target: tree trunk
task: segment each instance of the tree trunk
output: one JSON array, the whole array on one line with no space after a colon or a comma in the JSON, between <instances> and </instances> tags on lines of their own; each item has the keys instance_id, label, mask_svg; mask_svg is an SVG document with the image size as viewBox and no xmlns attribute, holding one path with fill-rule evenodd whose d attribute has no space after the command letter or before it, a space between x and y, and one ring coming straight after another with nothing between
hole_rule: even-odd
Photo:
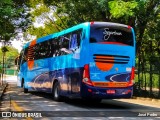
<instances>
[{"instance_id":1,"label":"tree trunk","mask_svg":"<svg viewBox=\"0 0 160 120\"><path fill-rule=\"evenodd\" d=\"M151 55L150 60L150 98L152 94L152 40L150 43L150 51Z\"/></svg>"},{"instance_id":2,"label":"tree trunk","mask_svg":"<svg viewBox=\"0 0 160 120\"><path fill-rule=\"evenodd\" d=\"M158 97L160 98L160 69L159 72L159 93Z\"/></svg>"},{"instance_id":3,"label":"tree trunk","mask_svg":"<svg viewBox=\"0 0 160 120\"><path fill-rule=\"evenodd\" d=\"M145 92L146 90L146 84L147 86L146 79L146 71L145 74Z\"/></svg>"},{"instance_id":4,"label":"tree trunk","mask_svg":"<svg viewBox=\"0 0 160 120\"><path fill-rule=\"evenodd\" d=\"M150 89L150 98L152 94L152 63L150 61L150 87L149 85Z\"/></svg>"},{"instance_id":5,"label":"tree trunk","mask_svg":"<svg viewBox=\"0 0 160 120\"><path fill-rule=\"evenodd\" d=\"M141 57L139 52L138 61L138 88L140 91L140 63Z\"/></svg>"}]
</instances>

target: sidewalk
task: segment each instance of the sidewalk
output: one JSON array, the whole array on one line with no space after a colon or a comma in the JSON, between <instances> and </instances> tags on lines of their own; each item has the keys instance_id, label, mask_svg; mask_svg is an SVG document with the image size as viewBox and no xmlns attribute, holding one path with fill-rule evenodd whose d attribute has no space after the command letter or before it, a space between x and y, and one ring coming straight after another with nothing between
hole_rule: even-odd
<instances>
[{"instance_id":1,"label":"sidewalk","mask_svg":"<svg viewBox=\"0 0 160 120\"><path fill-rule=\"evenodd\" d=\"M6 87L7 87L7 85L13 82L15 82L16 84L17 76L11 75L4 75L3 84L4 85L0 85L0 101L1 101L3 93L4 92Z\"/></svg>"},{"instance_id":2,"label":"sidewalk","mask_svg":"<svg viewBox=\"0 0 160 120\"><path fill-rule=\"evenodd\" d=\"M6 88L8 83L4 82L6 83L3 83L3 85L0 85L0 101L1 101L4 90L5 92L5 88Z\"/></svg>"}]
</instances>

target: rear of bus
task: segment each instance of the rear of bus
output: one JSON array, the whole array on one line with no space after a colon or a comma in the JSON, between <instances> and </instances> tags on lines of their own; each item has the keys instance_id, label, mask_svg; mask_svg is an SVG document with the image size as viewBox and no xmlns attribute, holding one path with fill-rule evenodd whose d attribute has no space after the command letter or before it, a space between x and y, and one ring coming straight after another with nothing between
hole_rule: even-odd
<instances>
[{"instance_id":1,"label":"rear of bus","mask_svg":"<svg viewBox=\"0 0 160 120\"><path fill-rule=\"evenodd\" d=\"M85 98L93 98L106 99L111 98L109 99L118 98L131 98L133 93L134 68L135 66L135 36L133 28L129 26L121 24L105 22L91 22L88 28L89 33L88 37L89 39L89 43L87 49L87 53L88 57L85 57L88 59L88 63L84 65L83 79L82 81L81 92L81 96Z\"/></svg>"}]
</instances>

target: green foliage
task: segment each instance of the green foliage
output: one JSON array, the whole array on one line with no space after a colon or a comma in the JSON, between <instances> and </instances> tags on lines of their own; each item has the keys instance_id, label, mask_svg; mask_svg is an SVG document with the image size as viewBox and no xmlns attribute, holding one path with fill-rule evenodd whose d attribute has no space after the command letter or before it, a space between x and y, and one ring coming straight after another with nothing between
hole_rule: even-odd
<instances>
[{"instance_id":1,"label":"green foliage","mask_svg":"<svg viewBox=\"0 0 160 120\"><path fill-rule=\"evenodd\" d=\"M150 88L148 87L150 87L150 83L149 78L150 80L150 74L148 73L146 73L142 75L142 73L140 73L140 79L141 87L144 88L145 86L145 78L146 80L146 87ZM159 79L159 74L154 74L152 75L153 79L153 85L152 83L153 88L157 88L158 90L159 84L158 85ZM140 81L138 79L138 77L136 74L135 78L135 82L136 82ZM143 76L143 77L142 78L142 76Z\"/></svg>"},{"instance_id":2,"label":"green foliage","mask_svg":"<svg viewBox=\"0 0 160 120\"><path fill-rule=\"evenodd\" d=\"M14 32L14 28L10 21L10 18L14 16L15 12L14 13L15 9L16 8L12 8L14 7L13 5L13 1L11 0L4 0L6 1L1 1L0 6L0 12L1 10L0 15L0 29L1 27L0 32L0 36L4 38L8 39L8 36L12 33Z\"/></svg>"},{"instance_id":3,"label":"green foliage","mask_svg":"<svg viewBox=\"0 0 160 120\"><path fill-rule=\"evenodd\" d=\"M113 0L115 1L110 1L109 4L110 11L111 15L111 17L116 18L120 18L124 17L123 19L125 18L126 19L130 17L134 17L135 15L135 9L137 9L138 3L135 1L130 1L126 2L121 0Z\"/></svg>"},{"instance_id":4,"label":"green foliage","mask_svg":"<svg viewBox=\"0 0 160 120\"><path fill-rule=\"evenodd\" d=\"M56 29L53 29L54 25L55 24L50 23L46 23L44 26L46 27L42 28L44 27L39 27L37 28L33 26L31 26L28 30L31 35L36 35L37 38L39 38L43 36L45 36L51 34L58 31Z\"/></svg>"},{"instance_id":5,"label":"green foliage","mask_svg":"<svg viewBox=\"0 0 160 120\"><path fill-rule=\"evenodd\" d=\"M12 47L7 46L6 49L8 50L5 54L6 61L5 59L6 63L4 63L8 65L6 66L14 66L14 61L15 59L19 54L17 49ZM2 61L3 57L2 58L3 54L1 50L0 52L0 57L1 55L0 60L0 64L2 67L2 63L3 59Z\"/></svg>"},{"instance_id":6,"label":"green foliage","mask_svg":"<svg viewBox=\"0 0 160 120\"><path fill-rule=\"evenodd\" d=\"M160 37L159 35L160 29L158 26L160 26L160 5L159 0L127 0L129 1L123 0L77 0L79 1L73 0L43 0L39 1L37 0L35 1L31 0L30 3L34 10L32 13L34 17L33 21L35 21L35 18L40 17L41 17L41 21L45 20L45 23L43 27L36 28L36 27L31 26L28 30L29 33L38 37L59 31L66 28L73 26L73 25L87 21L107 21L116 22L130 25L136 30L137 46L137 50L139 55L139 50L143 48L147 53L150 57L150 54L148 54L149 48L147 44L144 44L151 40L155 46L155 53L158 57L159 45L158 41ZM49 19L51 18L47 15L50 10L54 11L53 12L52 18L56 18L54 19Z\"/></svg>"},{"instance_id":7,"label":"green foliage","mask_svg":"<svg viewBox=\"0 0 160 120\"><path fill-rule=\"evenodd\" d=\"M30 22L29 21L27 17L29 17L27 12L26 5L28 0L24 1L20 0L1 0L0 3L0 29L1 27L0 31L0 35L1 39L8 41L9 40L13 37L15 37L15 36L19 31L17 32L16 30L20 28L20 29L25 30Z\"/></svg>"}]
</instances>

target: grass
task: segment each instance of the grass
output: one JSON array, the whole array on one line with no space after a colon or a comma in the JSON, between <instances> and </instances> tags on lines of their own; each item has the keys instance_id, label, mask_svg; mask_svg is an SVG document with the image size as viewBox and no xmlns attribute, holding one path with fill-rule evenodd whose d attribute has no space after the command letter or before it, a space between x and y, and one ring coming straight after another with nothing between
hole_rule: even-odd
<instances>
[{"instance_id":1,"label":"grass","mask_svg":"<svg viewBox=\"0 0 160 120\"><path fill-rule=\"evenodd\" d=\"M145 86L145 79L146 81L146 87L150 87L150 74L149 73L145 73L145 74L140 73L140 77L139 82L140 80L140 86L143 87ZM159 74L157 74L153 73L152 76L152 86L153 88L157 88L158 90L159 86L159 83L160 79L159 78ZM136 74L135 78L135 82L138 82L138 75Z\"/></svg>"}]
</instances>

